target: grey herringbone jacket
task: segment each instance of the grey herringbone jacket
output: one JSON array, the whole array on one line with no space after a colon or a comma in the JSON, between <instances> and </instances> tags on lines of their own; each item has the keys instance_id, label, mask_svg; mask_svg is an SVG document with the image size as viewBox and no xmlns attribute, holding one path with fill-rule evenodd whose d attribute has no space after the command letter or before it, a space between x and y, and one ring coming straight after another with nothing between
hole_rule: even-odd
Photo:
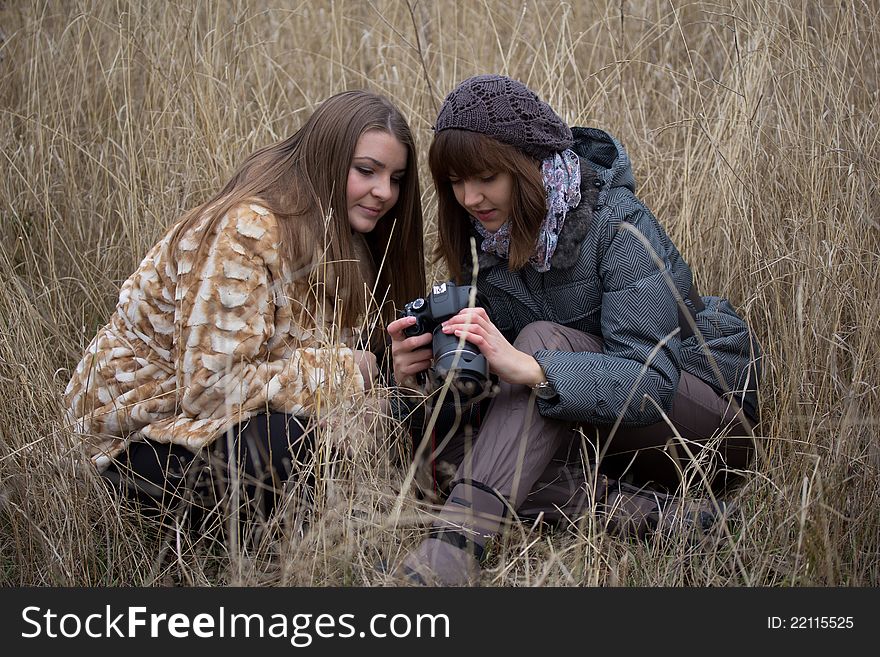
<instances>
[{"instance_id":1,"label":"grey herringbone jacket","mask_svg":"<svg viewBox=\"0 0 880 657\"><path fill-rule=\"evenodd\" d=\"M620 416L624 424L648 424L661 420L661 410L669 413L681 371L687 371L711 385L720 395L733 395L753 420L757 415L758 346L745 323L726 300L715 296L701 297L705 308L695 309L690 299L693 273L652 213L634 194L635 184L627 152L617 140L599 129L573 128L575 150L581 158L582 202L568 214L549 271L541 274L528 264L521 271L509 272L506 260L480 252L477 288L487 300L493 321L511 342L527 324L540 320L551 321L602 337L605 353L541 351L534 354L559 396L553 401L538 400L542 415L585 423L611 424ZM683 338L675 329L683 326L678 304L682 299L707 345L703 349L698 334ZM467 262L463 271L473 270Z\"/></svg>"}]
</instances>

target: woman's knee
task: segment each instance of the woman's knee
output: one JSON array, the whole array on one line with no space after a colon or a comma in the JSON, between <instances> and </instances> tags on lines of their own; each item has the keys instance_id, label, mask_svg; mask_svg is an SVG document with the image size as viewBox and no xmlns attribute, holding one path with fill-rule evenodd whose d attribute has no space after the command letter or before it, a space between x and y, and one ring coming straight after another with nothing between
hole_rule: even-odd
<instances>
[{"instance_id":1,"label":"woman's knee","mask_svg":"<svg viewBox=\"0 0 880 657\"><path fill-rule=\"evenodd\" d=\"M144 440L133 442L123 454L102 473L102 478L121 494L140 503L143 510L158 511L174 505L185 496L187 489L192 486L201 470L200 466L201 462L195 453L179 445Z\"/></svg>"},{"instance_id":2,"label":"woman's knee","mask_svg":"<svg viewBox=\"0 0 880 657\"><path fill-rule=\"evenodd\" d=\"M235 456L238 460L238 464L246 474L255 479L263 479L267 477L286 479L298 465L307 460L312 448L312 435L306 432L298 418L284 413L271 413L255 416L233 432ZM225 458L224 444L220 442L218 451L220 456Z\"/></svg>"},{"instance_id":3,"label":"woman's knee","mask_svg":"<svg viewBox=\"0 0 880 657\"><path fill-rule=\"evenodd\" d=\"M528 352L537 349L545 348L547 344L558 331L560 326L548 321L536 321L525 326L515 339L514 345L517 349Z\"/></svg>"},{"instance_id":4,"label":"woman's knee","mask_svg":"<svg viewBox=\"0 0 880 657\"><path fill-rule=\"evenodd\" d=\"M524 327L514 341L514 346L521 351L528 353L543 349L570 351L584 351L603 352L603 343L600 338L575 329L552 322L543 320L530 323Z\"/></svg>"}]
</instances>

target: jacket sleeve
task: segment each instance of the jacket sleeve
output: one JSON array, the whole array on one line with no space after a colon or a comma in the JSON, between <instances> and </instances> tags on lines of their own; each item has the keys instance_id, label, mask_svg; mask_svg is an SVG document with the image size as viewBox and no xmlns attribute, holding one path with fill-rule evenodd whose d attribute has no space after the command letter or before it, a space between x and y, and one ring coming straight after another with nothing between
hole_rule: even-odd
<instances>
[{"instance_id":1,"label":"jacket sleeve","mask_svg":"<svg viewBox=\"0 0 880 657\"><path fill-rule=\"evenodd\" d=\"M696 325L702 340L693 335L682 342L681 353L682 367L708 384L721 396L732 395L748 414L753 421L757 421L758 413L757 387L761 377L761 348L755 336L727 299L717 296L702 296L704 307L696 316Z\"/></svg>"},{"instance_id":2,"label":"jacket sleeve","mask_svg":"<svg viewBox=\"0 0 880 657\"><path fill-rule=\"evenodd\" d=\"M276 224L273 216L260 206L235 207L222 219L203 266L197 270L189 284L178 301L179 349L177 379L180 411L195 419L216 419L265 408L300 415L309 415L363 391L363 380L350 349L342 345L311 343L305 338L284 358L279 358L267 347L275 332L275 313L280 300L282 273ZM186 250L195 251L195 242L184 237L180 243L179 263L186 263Z\"/></svg>"},{"instance_id":3,"label":"jacket sleeve","mask_svg":"<svg viewBox=\"0 0 880 657\"><path fill-rule=\"evenodd\" d=\"M630 425L649 424L661 420L661 411L670 412L680 373L680 337L671 333L678 327L677 301L670 287L670 265L656 221L649 211L639 204L623 221L609 225L609 234L599 265L599 275L602 280L601 325L604 353L540 350L535 356L559 396L552 401L539 400L539 410L545 416L573 421L612 424L620 417L622 423ZM641 235L636 235L625 224L635 229Z\"/></svg>"}]
</instances>

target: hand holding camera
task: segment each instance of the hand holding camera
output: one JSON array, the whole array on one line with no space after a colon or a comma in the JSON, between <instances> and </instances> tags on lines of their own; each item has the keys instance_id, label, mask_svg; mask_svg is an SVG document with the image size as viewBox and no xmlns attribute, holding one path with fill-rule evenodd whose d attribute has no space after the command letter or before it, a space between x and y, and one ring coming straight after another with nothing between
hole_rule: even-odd
<instances>
[{"instance_id":1,"label":"hand holding camera","mask_svg":"<svg viewBox=\"0 0 880 657\"><path fill-rule=\"evenodd\" d=\"M400 340L391 346L395 361L395 374L402 372L407 375L420 371L427 371L429 383L436 387L443 386L447 378L451 376L451 387L463 397L470 398L485 391L489 383L489 364L476 346L442 330L442 323L457 315L460 311L478 302L473 286L458 286L451 282L433 284L431 291L426 297L413 300L405 306L402 319L389 326L392 336L405 324L401 333L410 338L431 334L431 359L427 366L416 370L417 365L424 364L424 350L399 348ZM415 317L415 323L403 322L407 317ZM426 337L424 343L427 347L428 341Z\"/></svg>"}]
</instances>

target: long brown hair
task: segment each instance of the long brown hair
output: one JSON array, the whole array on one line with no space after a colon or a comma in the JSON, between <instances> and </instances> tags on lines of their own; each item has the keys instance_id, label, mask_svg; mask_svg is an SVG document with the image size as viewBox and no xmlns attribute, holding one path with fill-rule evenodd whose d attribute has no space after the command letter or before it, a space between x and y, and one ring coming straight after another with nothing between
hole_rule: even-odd
<instances>
[{"instance_id":1,"label":"long brown hair","mask_svg":"<svg viewBox=\"0 0 880 657\"><path fill-rule=\"evenodd\" d=\"M425 278L421 197L414 140L407 122L395 105L385 97L358 89L337 94L325 100L298 131L285 139L259 149L248 156L221 190L205 203L187 214L172 237L174 243L208 211L211 216L197 255L201 258L209 237L227 211L244 200L256 199L278 217L282 243L282 253L293 272L322 260L330 267L310 267L314 285L325 288L323 294L338 297L338 326L352 327L366 310L362 282L347 212L347 180L357 142L368 130L380 130L391 134L407 148L407 166L400 184L398 201L365 238L375 265L379 270L375 297L385 322L392 320L395 306L401 309L406 302L424 294Z\"/></svg>"},{"instance_id":2,"label":"long brown hair","mask_svg":"<svg viewBox=\"0 0 880 657\"><path fill-rule=\"evenodd\" d=\"M487 173L508 173L512 176L509 267L512 271L524 267L533 253L540 228L546 213L546 197L540 170L540 162L514 147L482 134L458 129L447 129L435 134L429 150L429 165L438 197L438 240L434 254L435 260L444 259L451 277L458 282L462 282L462 266L470 257L471 222L465 209L457 202L450 181L450 175L465 178Z\"/></svg>"}]
</instances>

